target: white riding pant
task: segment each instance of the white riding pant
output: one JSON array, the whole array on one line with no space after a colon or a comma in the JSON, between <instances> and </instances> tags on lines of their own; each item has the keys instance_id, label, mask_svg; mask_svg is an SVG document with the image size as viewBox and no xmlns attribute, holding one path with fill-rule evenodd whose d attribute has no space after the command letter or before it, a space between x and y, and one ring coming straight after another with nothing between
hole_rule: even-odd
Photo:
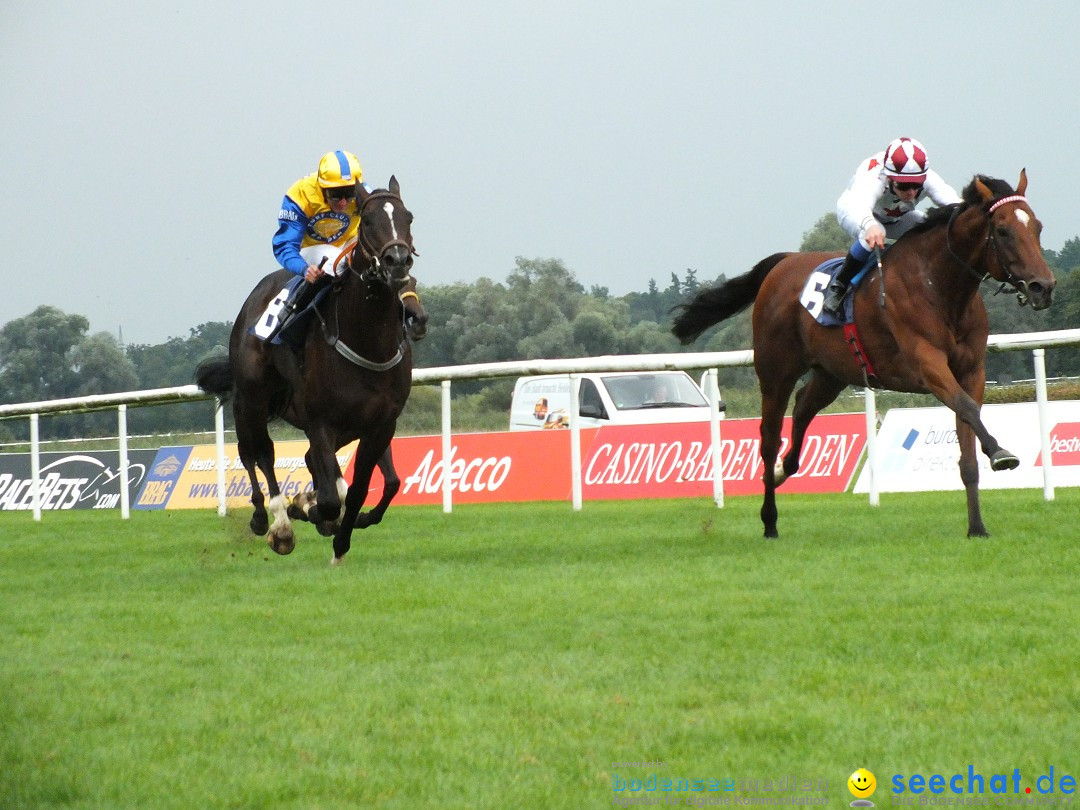
<instances>
[{"instance_id":1,"label":"white riding pant","mask_svg":"<svg viewBox=\"0 0 1080 810\"><path fill-rule=\"evenodd\" d=\"M342 254L353 249L354 243L351 242L344 248L338 246L318 244L302 248L299 252L300 256L310 265L319 267L321 262L325 259L322 269L328 275L338 277L344 266L344 262L335 265Z\"/></svg>"}]
</instances>

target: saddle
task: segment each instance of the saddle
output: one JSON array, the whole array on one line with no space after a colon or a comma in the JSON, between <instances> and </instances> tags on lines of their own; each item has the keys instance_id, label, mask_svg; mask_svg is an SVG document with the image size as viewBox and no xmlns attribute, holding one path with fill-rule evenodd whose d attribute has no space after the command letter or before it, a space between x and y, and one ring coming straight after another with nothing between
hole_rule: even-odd
<instances>
[{"instance_id":1,"label":"saddle","mask_svg":"<svg viewBox=\"0 0 1080 810\"><path fill-rule=\"evenodd\" d=\"M291 321L270 340L270 345L286 345L296 350L301 349L307 330L307 325L319 303L329 294L332 285L327 285L318 291L307 305L296 313ZM285 305L293 296L294 291L304 279L300 276L292 276L270 302L256 323L247 331L263 341L270 335L274 333L280 318L285 312Z\"/></svg>"},{"instance_id":2,"label":"saddle","mask_svg":"<svg viewBox=\"0 0 1080 810\"><path fill-rule=\"evenodd\" d=\"M845 294L842 304L843 320L839 320L823 309L825 293L832 280L838 273L844 262L844 257L827 260L815 268L809 276L800 296L800 302L815 319L818 324L827 327L842 326L845 340L862 369L867 387L876 388L881 387L873 366L860 339L854 320L854 294L869 271L877 266L877 256L872 254L852 279Z\"/></svg>"},{"instance_id":3,"label":"saddle","mask_svg":"<svg viewBox=\"0 0 1080 810\"><path fill-rule=\"evenodd\" d=\"M827 327L840 326L853 321L853 307L854 293L870 270L878 265L873 253L851 281L842 303L843 317L842 321L825 312L823 307L826 290L841 268L844 261L843 257L827 260L816 267L808 277L800 296L800 302L819 324Z\"/></svg>"}]
</instances>

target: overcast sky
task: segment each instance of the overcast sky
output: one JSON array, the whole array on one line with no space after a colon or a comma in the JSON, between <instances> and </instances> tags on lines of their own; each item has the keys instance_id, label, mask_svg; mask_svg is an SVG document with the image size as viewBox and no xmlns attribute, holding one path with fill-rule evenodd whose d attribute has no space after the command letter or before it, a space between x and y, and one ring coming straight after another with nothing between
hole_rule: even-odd
<instances>
[{"instance_id":1,"label":"overcast sky","mask_svg":"<svg viewBox=\"0 0 1080 810\"><path fill-rule=\"evenodd\" d=\"M329 4L60 0L0 0L0 180L0 237L5 248L0 325L46 304L89 317L92 332L121 330L126 343L158 343L207 321L232 320L256 280L276 267L270 244L283 191L338 147L358 153L368 182L383 187L394 173L415 219L416 276L422 285L506 279L517 258L560 258L582 283L622 294L695 268L701 281L740 273L771 252L793 248L835 201L858 162L901 134L924 141L933 166L959 189L978 171L1014 182L1026 165L1032 206L1044 224L1043 246L1055 249L1080 232L1073 202L1079 174L1080 3L950 0L941 3L599 0L533 2L442 0Z\"/></svg>"}]
</instances>

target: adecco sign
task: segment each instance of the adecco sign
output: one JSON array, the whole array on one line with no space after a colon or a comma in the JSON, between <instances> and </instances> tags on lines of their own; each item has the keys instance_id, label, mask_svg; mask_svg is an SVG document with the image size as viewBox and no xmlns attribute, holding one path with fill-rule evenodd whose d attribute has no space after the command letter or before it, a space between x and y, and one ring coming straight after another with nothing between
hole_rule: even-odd
<instances>
[{"instance_id":1,"label":"adecco sign","mask_svg":"<svg viewBox=\"0 0 1080 810\"><path fill-rule=\"evenodd\" d=\"M913 409L894 409L887 412L876 440L878 459L874 478L880 492L897 492L963 489L958 470L959 450L953 412L944 407ZM1035 402L984 406L980 414L987 428L1001 444L1019 458L1021 464L1015 470L993 472L985 455L977 450L980 472L980 488L1042 488L1044 470L1038 427L1038 410ZM1047 403L1050 426L1050 449L1053 481L1056 486L1080 486L1080 401L1054 401ZM855 484L855 493L868 492L868 474L865 469Z\"/></svg>"}]
</instances>

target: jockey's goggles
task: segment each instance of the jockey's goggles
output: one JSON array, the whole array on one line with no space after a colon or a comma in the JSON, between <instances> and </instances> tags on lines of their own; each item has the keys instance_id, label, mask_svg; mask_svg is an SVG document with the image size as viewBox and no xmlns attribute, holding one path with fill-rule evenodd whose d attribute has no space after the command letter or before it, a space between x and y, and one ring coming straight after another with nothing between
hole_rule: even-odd
<instances>
[{"instance_id":1,"label":"jockey's goggles","mask_svg":"<svg viewBox=\"0 0 1080 810\"><path fill-rule=\"evenodd\" d=\"M894 182L895 189L899 191L920 191L923 187L923 183Z\"/></svg>"},{"instance_id":2,"label":"jockey's goggles","mask_svg":"<svg viewBox=\"0 0 1080 810\"><path fill-rule=\"evenodd\" d=\"M353 199L355 196L355 186L342 186L324 189L328 199L337 200L342 200Z\"/></svg>"}]
</instances>

